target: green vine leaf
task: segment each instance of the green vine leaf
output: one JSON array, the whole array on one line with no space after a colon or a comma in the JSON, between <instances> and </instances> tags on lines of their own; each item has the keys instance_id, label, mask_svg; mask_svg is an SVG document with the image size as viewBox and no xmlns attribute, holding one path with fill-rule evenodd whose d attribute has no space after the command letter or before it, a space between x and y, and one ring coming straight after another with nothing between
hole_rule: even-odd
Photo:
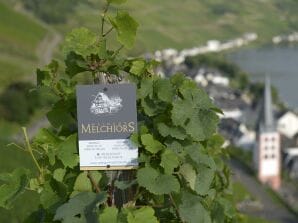
<instances>
[{"instance_id":1,"label":"green vine leaf","mask_svg":"<svg viewBox=\"0 0 298 223\"><path fill-rule=\"evenodd\" d=\"M189 134L196 141L202 141L212 136L216 130L219 120L217 114L211 109L215 107L211 100L205 92L197 87L195 83L191 81L184 81L182 85L179 88L180 93L182 94L182 98L175 100L173 104L173 108L171 112L172 121L176 126L180 126L184 128L187 134Z\"/></svg>"},{"instance_id":2,"label":"green vine leaf","mask_svg":"<svg viewBox=\"0 0 298 223\"><path fill-rule=\"evenodd\" d=\"M96 214L95 209L97 205L101 204L106 201L107 197L105 193L96 194L91 192L82 192L77 195L69 200L66 204L64 204L58 208L54 217L55 222L56 221L60 220L64 223L85 222L96 222L97 217Z\"/></svg>"},{"instance_id":3,"label":"green vine leaf","mask_svg":"<svg viewBox=\"0 0 298 223\"><path fill-rule=\"evenodd\" d=\"M208 155L203 153L203 146L200 144L192 144L194 145L187 146L185 149L190 158L199 166L202 165L206 165L204 166L208 167L214 171L216 170L216 164L213 158Z\"/></svg>"},{"instance_id":4,"label":"green vine leaf","mask_svg":"<svg viewBox=\"0 0 298 223\"><path fill-rule=\"evenodd\" d=\"M232 202L225 198L221 197L220 199L219 197L218 203L223 207L224 213L224 214L230 218L232 218L236 215L236 211L234 206L233 206Z\"/></svg>"},{"instance_id":5,"label":"green vine leaf","mask_svg":"<svg viewBox=\"0 0 298 223\"><path fill-rule=\"evenodd\" d=\"M142 79L140 88L138 90L138 98L143 99L148 96L151 98L153 94L153 81L154 80L145 78L143 79Z\"/></svg>"},{"instance_id":6,"label":"green vine leaf","mask_svg":"<svg viewBox=\"0 0 298 223\"><path fill-rule=\"evenodd\" d=\"M76 191L82 192L87 191L87 192L89 191L91 192L93 190L92 185L88 177L88 176L87 172L82 172L84 173L80 173L76 179L73 190ZM98 184L102 176L98 171L90 171L90 173L95 182Z\"/></svg>"},{"instance_id":7,"label":"green vine leaf","mask_svg":"<svg viewBox=\"0 0 298 223\"><path fill-rule=\"evenodd\" d=\"M50 72L46 70L37 69L36 71L37 79L37 86L40 87L44 86L49 87L50 87L50 86L52 82L52 78Z\"/></svg>"},{"instance_id":8,"label":"green vine leaf","mask_svg":"<svg viewBox=\"0 0 298 223\"><path fill-rule=\"evenodd\" d=\"M67 75L71 78L75 76L77 74L88 70L89 69L87 65L87 63L83 56L79 55L72 51L68 53L65 60L66 69L65 71Z\"/></svg>"},{"instance_id":9,"label":"green vine leaf","mask_svg":"<svg viewBox=\"0 0 298 223\"><path fill-rule=\"evenodd\" d=\"M63 141L52 132L48 129L43 128L41 129L40 129L36 136L34 138L34 143L36 143L40 145L45 145L45 144L49 146L55 147L60 143Z\"/></svg>"},{"instance_id":10,"label":"green vine leaf","mask_svg":"<svg viewBox=\"0 0 298 223\"><path fill-rule=\"evenodd\" d=\"M50 208L48 209L54 208L54 206L58 204L60 202L60 198L61 199L56 191L54 191L50 184L50 182L46 182L43 187L43 189L40 196L40 201L43 207L47 209Z\"/></svg>"},{"instance_id":11,"label":"green vine leaf","mask_svg":"<svg viewBox=\"0 0 298 223\"><path fill-rule=\"evenodd\" d=\"M92 186L89 179L87 175L87 172L82 172L84 173L80 173L76 179L73 190L76 191L81 191L79 192L87 191L91 192L92 190Z\"/></svg>"},{"instance_id":12,"label":"green vine leaf","mask_svg":"<svg viewBox=\"0 0 298 223\"><path fill-rule=\"evenodd\" d=\"M57 157L61 160L65 167L69 167L72 168L78 165L79 157L78 158L77 141L77 134L73 134L66 138L66 140L59 144L57 153Z\"/></svg>"},{"instance_id":13,"label":"green vine leaf","mask_svg":"<svg viewBox=\"0 0 298 223\"><path fill-rule=\"evenodd\" d=\"M127 219L128 223L138 223L142 222L143 223L158 223L158 221L156 217L154 215L154 210L150 207L143 207L137 210L134 210L128 213Z\"/></svg>"},{"instance_id":14,"label":"green vine leaf","mask_svg":"<svg viewBox=\"0 0 298 223\"><path fill-rule=\"evenodd\" d=\"M179 140L184 140L187 136L184 129L180 127L170 126L172 127L167 126L166 124L162 122L163 123L158 123L158 125L157 127L160 134L164 137L170 136Z\"/></svg>"},{"instance_id":15,"label":"green vine leaf","mask_svg":"<svg viewBox=\"0 0 298 223\"><path fill-rule=\"evenodd\" d=\"M146 168L142 168L137 171L137 179L140 186L144 187L148 190L154 194L159 195L164 194L168 194L172 192L178 192L180 189L180 185L177 179L172 175L165 175L160 173L155 169L151 167L144 167Z\"/></svg>"},{"instance_id":16,"label":"green vine leaf","mask_svg":"<svg viewBox=\"0 0 298 223\"><path fill-rule=\"evenodd\" d=\"M75 122L74 118L71 115L69 111L68 105L63 101L58 101L47 114L47 117L52 126L53 126L56 128L61 128L59 127L66 128L67 128Z\"/></svg>"},{"instance_id":17,"label":"green vine leaf","mask_svg":"<svg viewBox=\"0 0 298 223\"><path fill-rule=\"evenodd\" d=\"M179 163L179 160L176 154L172 151L167 149L167 150L164 151L161 156L161 161L160 165L163 167L166 174L172 174L174 169L174 168L178 167Z\"/></svg>"},{"instance_id":18,"label":"green vine leaf","mask_svg":"<svg viewBox=\"0 0 298 223\"><path fill-rule=\"evenodd\" d=\"M116 29L118 36L117 38L120 43L124 46L129 49L133 47L135 40L136 36L136 32L139 25L138 24L127 12L122 11L118 11L116 16L114 17L109 17L109 20L114 28Z\"/></svg>"},{"instance_id":19,"label":"green vine leaf","mask_svg":"<svg viewBox=\"0 0 298 223\"><path fill-rule=\"evenodd\" d=\"M0 186L0 207L2 207L8 209L12 207L12 203L22 194L23 194L26 188L29 183L29 170L27 170L23 168L17 168L11 173L1 173L0 176L0 181L1 185Z\"/></svg>"},{"instance_id":20,"label":"green vine leaf","mask_svg":"<svg viewBox=\"0 0 298 223\"><path fill-rule=\"evenodd\" d=\"M63 179L65 175L66 171L65 169L59 168L55 170L53 174L53 178L59 182L63 182Z\"/></svg>"},{"instance_id":21,"label":"green vine leaf","mask_svg":"<svg viewBox=\"0 0 298 223\"><path fill-rule=\"evenodd\" d=\"M144 60L140 59L141 60L136 60L132 62L132 65L130 69L130 73L131 73L137 76L142 76L143 73L145 69L146 62Z\"/></svg>"},{"instance_id":22,"label":"green vine leaf","mask_svg":"<svg viewBox=\"0 0 298 223\"><path fill-rule=\"evenodd\" d=\"M99 216L99 223L118 223L118 209L115 207L108 207L104 209L103 214L102 212Z\"/></svg>"},{"instance_id":23,"label":"green vine leaf","mask_svg":"<svg viewBox=\"0 0 298 223\"><path fill-rule=\"evenodd\" d=\"M199 109L208 109L215 108L215 107L208 95L193 82L188 80L189 81L184 81L182 85L179 89L180 92L185 100L191 101L193 105L192 107Z\"/></svg>"},{"instance_id":24,"label":"green vine leaf","mask_svg":"<svg viewBox=\"0 0 298 223\"><path fill-rule=\"evenodd\" d=\"M195 191L200 195L206 195L208 192L212 183L214 176L215 172L209 168L206 167L202 165L199 169L198 167L198 173L196 177L195 186Z\"/></svg>"},{"instance_id":25,"label":"green vine leaf","mask_svg":"<svg viewBox=\"0 0 298 223\"><path fill-rule=\"evenodd\" d=\"M178 126L185 127L186 121L189 120L193 113L193 111L191 101L190 101L178 99L173 102L173 107L171 113L171 117L174 125Z\"/></svg>"},{"instance_id":26,"label":"green vine leaf","mask_svg":"<svg viewBox=\"0 0 298 223\"><path fill-rule=\"evenodd\" d=\"M155 154L161 150L165 148L164 145L159 142L160 141L155 140L151 134L145 134L141 136L141 139L142 143L145 147L145 149L153 154Z\"/></svg>"},{"instance_id":27,"label":"green vine leaf","mask_svg":"<svg viewBox=\"0 0 298 223\"><path fill-rule=\"evenodd\" d=\"M198 141L202 141L210 137L216 130L219 120L218 116L213 112L209 110L196 110L192 111L194 112L192 116L190 118L188 124L184 125L186 126L186 132L193 137L194 140Z\"/></svg>"},{"instance_id":28,"label":"green vine leaf","mask_svg":"<svg viewBox=\"0 0 298 223\"><path fill-rule=\"evenodd\" d=\"M179 212L182 218L182 220L188 223L212 223L209 212L205 209L201 203L201 198L195 195L186 192L182 192L182 203L179 207Z\"/></svg>"},{"instance_id":29,"label":"green vine leaf","mask_svg":"<svg viewBox=\"0 0 298 223\"><path fill-rule=\"evenodd\" d=\"M89 56L93 54L94 55L106 55L105 42L106 41L98 41L98 39L95 33L91 32L89 29L85 28L76 28L78 29L74 29L66 36L65 41L63 47L63 51L66 56L71 52L73 52L79 55L80 55L86 59L88 55Z\"/></svg>"},{"instance_id":30,"label":"green vine leaf","mask_svg":"<svg viewBox=\"0 0 298 223\"><path fill-rule=\"evenodd\" d=\"M50 88L53 81L57 75L59 65L57 61L56 60L52 60L45 68L44 70L39 69L38 68L36 72L37 76L37 86L40 87L45 86Z\"/></svg>"},{"instance_id":31,"label":"green vine leaf","mask_svg":"<svg viewBox=\"0 0 298 223\"><path fill-rule=\"evenodd\" d=\"M174 93L174 91L170 82L168 79L157 79L154 86L155 88L156 93L157 91L157 97L162 101L170 103L173 99Z\"/></svg>"},{"instance_id":32,"label":"green vine leaf","mask_svg":"<svg viewBox=\"0 0 298 223\"><path fill-rule=\"evenodd\" d=\"M195 190L196 176L196 172L194 168L190 164L186 163L184 164L180 167L179 172L184 178L188 183L190 188L193 190Z\"/></svg>"},{"instance_id":33,"label":"green vine leaf","mask_svg":"<svg viewBox=\"0 0 298 223\"><path fill-rule=\"evenodd\" d=\"M155 101L147 97L141 100L142 109L143 107L145 114L149 116L149 117L157 115L159 112L160 114L163 109L164 111L164 106L162 105L157 104L159 103L155 103Z\"/></svg>"},{"instance_id":34,"label":"green vine leaf","mask_svg":"<svg viewBox=\"0 0 298 223\"><path fill-rule=\"evenodd\" d=\"M194 140L198 141L202 141L210 137L216 130L219 120L218 116L211 110L194 108L194 104L190 101L186 100L178 100L173 103L172 116L172 120L174 124L183 127L188 134L191 135Z\"/></svg>"}]
</instances>

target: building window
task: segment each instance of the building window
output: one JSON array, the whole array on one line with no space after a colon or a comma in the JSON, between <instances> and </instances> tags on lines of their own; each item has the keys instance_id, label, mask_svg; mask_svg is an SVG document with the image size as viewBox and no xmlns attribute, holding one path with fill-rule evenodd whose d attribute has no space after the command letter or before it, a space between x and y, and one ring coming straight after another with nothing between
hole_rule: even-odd
<instances>
[{"instance_id":1,"label":"building window","mask_svg":"<svg viewBox=\"0 0 298 223\"><path fill-rule=\"evenodd\" d=\"M272 146L271 149L274 150L275 148L275 146Z\"/></svg>"},{"instance_id":2,"label":"building window","mask_svg":"<svg viewBox=\"0 0 298 223\"><path fill-rule=\"evenodd\" d=\"M266 155L265 154L264 159L268 159L268 155Z\"/></svg>"},{"instance_id":3,"label":"building window","mask_svg":"<svg viewBox=\"0 0 298 223\"><path fill-rule=\"evenodd\" d=\"M272 137L272 142L276 141L275 140L275 137Z\"/></svg>"},{"instance_id":4,"label":"building window","mask_svg":"<svg viewBox=\"0 0 298 223\"><path fill-rule=\"evenodd\" d=\"M273 160L275 157L275 155L273 153L271 157Z\"/></svg>"}]
</instances>

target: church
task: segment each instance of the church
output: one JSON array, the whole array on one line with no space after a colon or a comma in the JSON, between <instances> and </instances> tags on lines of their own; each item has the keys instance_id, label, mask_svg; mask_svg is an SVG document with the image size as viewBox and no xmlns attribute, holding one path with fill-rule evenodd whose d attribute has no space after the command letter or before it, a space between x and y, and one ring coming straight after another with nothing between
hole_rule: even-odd
<instances>
[{"instance_id":1,"label":"church","mask_svg":"<svg viewBox=\"0 0 298 223\"><path fill-rule=\"evenodd\" d=\"M257 141L254 150L253 156L255 169L257 170L257 175L258 179L261 183L266 184L275 190L279 190L281 183L281 142L280 135L277 130L276 125L273 114L271 88L270 80L270 76L267 75L265 78L265 84L263 105L262 116L258 125Z\"/></svg>"}]
</instances>

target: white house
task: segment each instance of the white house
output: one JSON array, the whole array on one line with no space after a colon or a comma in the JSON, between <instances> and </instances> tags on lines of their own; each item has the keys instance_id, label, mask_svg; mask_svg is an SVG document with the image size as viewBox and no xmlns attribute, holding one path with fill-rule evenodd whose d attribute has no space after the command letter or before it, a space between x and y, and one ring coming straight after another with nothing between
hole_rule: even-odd
<instances>
[{"instance_id":1,"label":"white house","mask_svg":"<svg viewBox=\"0 0 298 223\"><path fill-rule=\"evenodd\" d=\"M209 51L214 52L219 51L220 45L220 41L216 40L210 40L207 42L207 46L209 50Z\"/></svg>"},{"instance_id":2,"label":"white house","mask_svg":"<svg viewBox=\"0 0 298 223\"><path fill-rule=\"evenodd\" d=\"M242 135L239 139L235 141L235 145L241 147L245 149L252 149L254 146L256 139L256 132L247 128L244 124L240 124L239 129L243 134Z\"/></svg>"},{"instance_id":3,"label":"white house","mask_svg":"<svg viewBox=\"0 0 298 223\"><path fill-rule=\"evenodd\" d=\"M198 73L195 77L194 79L196 83L197 83L203 86L204 87L206 87L208 84L208 79L207 81L204 75L205 74L199 73Z\"/></svg>"},{"instance_id":4,"label":"white house","mask_svg":"<svg viewBox=\"0 0 298 223\"><path fill-rule=\"evenodd\" d=\"M294 179L298 179L298 149L297 147L295 148L289 148L285 149L285 155L286 155L284 160L283 163L285 167L289 172L290 178Z\"/></svg>"},{"instance_id":5,"label":"white house","mask_svg":"<svg viewBox=\"0 0 298 223\"><path fill-rule=\"evenodd\" d=\"M278 132L284 135L289 138L292 138L297 132L298 134L298 117L292 112L289 111L286 113L277 120L277 128Z\"/></svg>"},{"instance_id":6,"label":"white house","mask_svg":"<svg viewBox=\"0 0 298 223\"><path fill-rule=\"evenodd\" d=\"M257 33L250 32L252 33L245 33L244 36L243 36L245 40L249 41L253 41L257 39L258 37Z\"/></svg>"},{"instance_id":7,"label":"white house","mask_svg":"<svg viewBox=\"0 0 298 223\"><path fill-rule=\"evenodd\" d=\"M243 114L241 110L237 108L232 108L234 109L222 109L223 113L224 113L223 115L221 114L218 116L221 118L230 118L236 120L240 120L240 118L241 118Z\"/></svg>"},{"instance_id":8,"label":"white house","mask_svg":"<svg viewBox=\"0 0 298 223\"><path fill-rule=\"evenodd\" d=\"M213 80L211 81L215 84L218 85L229 86L229 79L227 77L221 76L214 76Z\"/></svg>"}]
</instances>

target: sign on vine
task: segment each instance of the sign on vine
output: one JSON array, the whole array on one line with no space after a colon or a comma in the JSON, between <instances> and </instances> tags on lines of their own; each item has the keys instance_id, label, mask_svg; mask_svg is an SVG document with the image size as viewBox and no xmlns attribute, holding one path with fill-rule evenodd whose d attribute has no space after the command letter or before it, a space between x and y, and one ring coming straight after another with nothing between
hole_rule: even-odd
<instances>
[{"instance_id":1,"label":"sign on vine","mask_svg":"<svg viewBox=\"0 0 298 223\"><path fill-rule=\"evenodd\" d=\"M136 89L135 85L131 84L105 84L97 85L78 85L76 89L77 101L78 130L80 165L80 170L115 170L136 168L138 165L138 149L136 145L131 142L130 137L133 133L137 133Z\"/></svg>"}]
</instances>

